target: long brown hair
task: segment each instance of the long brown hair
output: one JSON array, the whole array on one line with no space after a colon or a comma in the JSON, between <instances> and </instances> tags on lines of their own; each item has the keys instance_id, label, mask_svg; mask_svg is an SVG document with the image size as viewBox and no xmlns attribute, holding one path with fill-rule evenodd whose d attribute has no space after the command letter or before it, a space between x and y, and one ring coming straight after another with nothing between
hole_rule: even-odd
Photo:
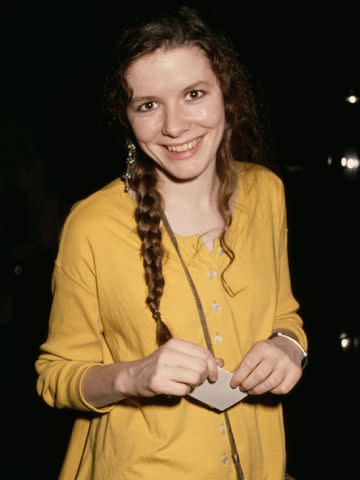
<instances>
[{"instance_id":1,"label":"long brown hair","mask_svg":"<svg viewBox=\"0 0 360 480\"><path fill-rule=\"evenodd\" d=\"M116 117L127 130L129 138L133 137L126 113L132 94L126 81L127 68L136 60L159 49L169 50L186 46L195 46L201 49L208 59L222 91L224 101L226 122L224 134L217 153L216 169L220 182L218 197L218 208L224 222L225 228L220 237L220 244L229 259L228 267L234 260L234 254L226 241L225 234L232 221L230 200L236 188L237 180L235 161L263 163L264 146L263 131L247 70L239 61L238 56L229 41L209 27L201 18L195 10L188 7L181 7L176 14L137 24L126 30L117 46L116 63L107 82L105 91L110 112ZM135 212L137 231L142 243L141 250L148 293L146 302L157 325L156 339L159 346L171 338L171 333L160 317L160 302L164 288L162 265L164 254L160 224L160 211L164 207L162 198L157 188L157 176L153 161L142 151L138 148L132 177L129 182L136 195L137 205ZM228 294L233 294L225 279L222 271L222 283Z\"/></svg>"}]
</instances>

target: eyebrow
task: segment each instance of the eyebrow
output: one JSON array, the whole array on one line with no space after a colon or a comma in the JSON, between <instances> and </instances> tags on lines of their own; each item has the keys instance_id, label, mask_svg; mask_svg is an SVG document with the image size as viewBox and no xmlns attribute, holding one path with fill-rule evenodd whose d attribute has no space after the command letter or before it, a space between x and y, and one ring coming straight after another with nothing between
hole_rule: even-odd
<instances>
[{"instance_id":1,"label":"eyebrow","mask_svg":"<svg viewBox=\"0 0 360 480\"><path fill-rule=\"evenodd\" d=\"M145 103L151 101L155 101L159 99L160 97L156 95L152 96L148 95L144 96L141 96L133 97L130 102L130 104ZM198 89L202 87L209 87L213 85L211 82L203 81L198 81L184 88L182 91L185 92Z\"/></svg>"}]
</instances>

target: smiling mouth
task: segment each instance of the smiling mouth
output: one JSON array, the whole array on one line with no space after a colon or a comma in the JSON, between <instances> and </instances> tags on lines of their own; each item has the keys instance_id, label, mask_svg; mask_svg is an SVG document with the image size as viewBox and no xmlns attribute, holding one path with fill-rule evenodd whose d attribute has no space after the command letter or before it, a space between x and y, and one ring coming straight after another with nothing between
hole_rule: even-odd
<instances>
[{"instance_id":1,"label":"smiling mouth","mask_svg":"<svg viewBox=\"0 0 360 480\"><path fill-rule=\"evenodd\" d=\"M167 145L166 148L171 152L185 152L189 150L191 150L200 142L201 138L202 137L199 137L189 142L179 145Z\"/></svg>"}]
</instances>

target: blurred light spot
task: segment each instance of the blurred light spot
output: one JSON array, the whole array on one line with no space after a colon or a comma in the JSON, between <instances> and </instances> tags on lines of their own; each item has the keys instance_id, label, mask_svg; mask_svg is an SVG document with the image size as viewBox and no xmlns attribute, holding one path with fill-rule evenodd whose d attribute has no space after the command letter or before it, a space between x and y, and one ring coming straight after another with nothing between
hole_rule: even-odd
<instances>
[{"instance_id":1,"label":"blurred light spot","mask_svg":"<svg viewBox=\"0 0 360 480\"><path fill-rule=\"evenodd\" d=\"M350 336L346 333L341 333L340 336L340 341L341 347L343 350L347 350L351 345L351 340Z\"/></svg>"},{"instance_id":2,"label":"blurred light spot","mask_svg":"<svg viewBox=\"0 0 360 480\"><path fill-rule=\"evenodd\" d=\"M359 164L359 160L358 159L354 157L351 157L347 159L347 163L346 167L350 169L353 169L358 168Z\"/></svg>"},{"instance_id":3,"label":"blurred light spot","mask_svg":"<svg viewBox=\"0 0 360 480\"><path fill-rule=\"evenodd\" d=\"M346 97L346 101L351 104L354 104L358 102L359 101L359 97L355 95L350 95Z\"/></svg>"},{"instance_id":4,"label":"blurred light spot","mask_svg":"<svg viewBox=\"0 0 360 480\"><path fill-rule=\"evenodd\" d=\"M330 167L332 164L332 158L329 156L327 160L327 163Z\"/></svg>"},{"instance_id":5,"label":"blurred light spot","mask_svg":"<svg viewBox=\"0 0 360 480\"><path fill-rule=\"evenodd\" d=\"M354 170L358 169L359 165L359 159L356 154L351 154L351 156L343 156L340 161L341 165L345 168L349 170Z\"/></svg>"},{"instance_id":6,"label":"blurred light spot","mask_svg":"<svg viewBox=\"0 0 360 480\"><path fill-rule=\"evenodd\" d=\"M292 173L301 172L303 170L303 166L298 164L294 164L290 165L286 165L287 170Z\"/></svg>"},{"instance_id":7,"label":"blurred light spot","mask_svg":"<svg viewBox=\"0 0 360 480\"><path fill-rule=\"evenodd\" d=\"M16 265L14 269L14 272L16 276L20 276L23 272L22 267L20 265Z\"/></svg>"}]
</instances>

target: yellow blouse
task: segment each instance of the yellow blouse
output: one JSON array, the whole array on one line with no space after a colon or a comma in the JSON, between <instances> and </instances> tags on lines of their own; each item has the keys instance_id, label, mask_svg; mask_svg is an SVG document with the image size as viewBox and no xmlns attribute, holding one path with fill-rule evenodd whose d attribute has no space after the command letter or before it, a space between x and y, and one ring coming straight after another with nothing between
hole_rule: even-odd
<instances>
[{"instance_id":1,"label":"yellow blouse","mask_svg":"<svg viewBox=\"0 0 360 480\"><path fill-rule=\"evenodd\" d=\"M37 391L51 407L78 409L80 417L76 420L60 478L66 480L78 479L95 480L185 480L231 480L236 478L223 414L203 407L185 398L174 401L160 397L149 399L132 398L100 410L85 402L81 392L81 382L86 370L93 365L131 361L148 355L155 350L155 324L145 303L147 292L139 250L140 244L133 216L135 203L124 191L121 179L116 180L74 206L63 227L53 275L53 302L50 316L48 338L41 348L36 364L38 374ZM239 163L237 196L232 225L227 233L228 242L235 254L235 260L224 276L235 295L226 294L221 282L221 273L229 261L216 241L211 253L199 236L176 237L202 300L216 356L225 359L225 368L232 371L255 342L268 337L274 329L287 328L295 333L303 347L307 349L307 342L297 310L299 306L292 294L288 268L286 212L282 182L276 175L263 167ZM261 398L253 397L234 406L229 411L245 480L283 480L286 460L282 410L279 401L265 402ZM164 229L163 240L167 255L164 265L165 289L161 304L162 318L177 337L206 347L195 302L178 257Z\"/></svg>"}]
</instances>

